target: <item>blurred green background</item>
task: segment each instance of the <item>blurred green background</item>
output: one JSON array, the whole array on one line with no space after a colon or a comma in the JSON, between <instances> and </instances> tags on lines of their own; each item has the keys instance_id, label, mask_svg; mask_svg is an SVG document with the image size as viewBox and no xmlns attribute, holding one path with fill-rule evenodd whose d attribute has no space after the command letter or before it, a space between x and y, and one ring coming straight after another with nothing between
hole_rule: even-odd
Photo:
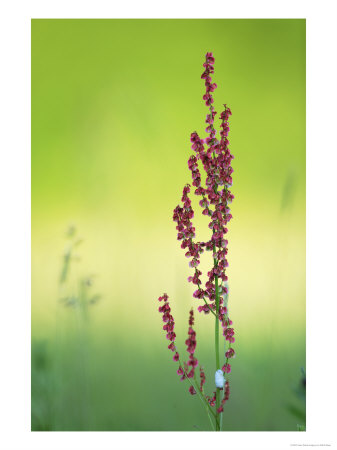
<instances>
[{"instance_id":1,"label":"blurred green background","mask_svg":"<svg viewBox=\"0 0 337 450\"><path fill-rule=\"evenodd\" d=\"M224 412L225 430L296 430L297 424L305 424L303 401L295 394L305 362L305 20L118 20L32 20L32 430L209 430L208 418L197 397L188 394L188 385L180 382L162 328L157 299L164 292L168 292L175 317L179 352L184 354L189 308L200 303L192 297L193 287L186 280L191 270L177 240L171 212L179 202L183 185L191 180L186 161L191 153L189 135L195 130L205 138L204 84L200 77L206 51L212 51L215 57L215 107L219 114L224 102L232 109L229 138L234 156L232 220L229 227L229 306L236 333L236 356L230 373L231 395ZM197 315L196 326L198 342L196 355L207 370L206 392L212 394L215 365L212 317ZM72 252L65 281L59 282L70 245L78 236L84 239ZM208 238L207 218L196 213L197 239ZM68 238L65 232L70 225L77 227L74 236ZM206 273L210 262L205 261L200 268Z\"/></svg>"}]
</instances>

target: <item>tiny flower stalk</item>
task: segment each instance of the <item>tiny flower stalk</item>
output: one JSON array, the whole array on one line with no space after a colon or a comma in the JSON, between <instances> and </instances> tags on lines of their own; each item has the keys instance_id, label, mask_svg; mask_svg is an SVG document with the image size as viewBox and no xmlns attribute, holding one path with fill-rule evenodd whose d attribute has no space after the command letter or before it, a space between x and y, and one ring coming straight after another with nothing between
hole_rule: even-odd
<instances>
[{"instance_id":1,"label":"tiny flower stalk","mask_svg":"<svg viewBox=\"0 0 337 450\"><path fill-rule=\"evenodd\" d=\"M173 352L173 360L179 364L177 372L181 380L188 380L188 391L192 396L197 395L205 407L213 429L221 432L222 414L230 393L228 374L232 372L229 360L236 355L232 345L235 341L232 323L228 313L228 288L226 270L227 266L228 241L225 237L228 231L227 226L232 217L229 206L234 197L230 191L233 170L231 164L233 157L228 147L229 119L232 113L226 104L220 115L220 139L216 138L214 123L216 112L213 105L214 101L212 94L217 87L210 75L214 73L214 58L212 53L207 53L201 78L205 80L206 91L203 98L208 109L206 117L206 138L202 140L196 132L192 132L191 139L193 153L188 160L188 167L191 173L194 194L200 198L199 203L203 215L209 218L210 239L204 242L196 241L195 228L192 222L194 214L190 197L191 189L190 183L184 186L181 199L182 205L178 205L173 212L173 219L176 223L177 237L193 271L187 281L196 286L192 296L203 303L196 308L201 313L214 315L215 374L212 397L205 394L206 374L195 354L197 343L196 333L194 329L194 309L190 309L186 344L188 357L187 362L183 360L176 347L175 323L166 293L157 299L162 303L159 308L164 324L163 328L169 341L168 349ZM202 273L199 269L201 255L205 251L212 252L213 265L207 273L207 278L204 284L201 279ZM205 185L202 187L200 168L202 167L206 174ZM220 355L220 347L225 348L224 354ZM220 331L220 325L222 329L222 339ZM224 344L220 343L224 337Z\"/></svg>"}]
</instances>

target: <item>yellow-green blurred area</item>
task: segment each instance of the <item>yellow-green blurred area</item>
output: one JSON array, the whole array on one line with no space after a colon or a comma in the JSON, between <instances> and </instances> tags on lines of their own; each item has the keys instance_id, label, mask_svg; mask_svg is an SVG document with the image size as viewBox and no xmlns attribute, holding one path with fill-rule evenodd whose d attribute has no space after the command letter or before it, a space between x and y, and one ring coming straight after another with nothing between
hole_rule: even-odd
<instances>
[{"instance_id":1,"label":"yellow-green blurred area","mask_svg":"<svg viewBox=\"0 0 337 450\"><path fill-rule=\"evenodd\" d=\"M236 335L236 354L229 377L231 394L224 411L224 430L294 430L305 423L304 404L296 393L305 361L305 20L32 20L32 430L209 430L207 415L197 396L190 396L187 383L179 381L158 310L158 296L167 291L176 322L177 347L184 359L189 309L200 304L192 295L194 288L186 279L192 272L177 239L172 213L181 198L183 186L192 180L186 162L191 153L190 133L196 131L204 138L207 109L202 99L205 88L201 76L205 54L210 51L215 55L215 108L219 115L225 102L231 109L229 141L234 158L232 220L229 224L229 309ZM196 314L197 347L196 355L206 370L206 393L213 394L215 365L214 317ZM203 216L194 198L196 239L209 239L208 219ZM206 254L200 266L204 276L212 266ZM71 224L77 228L73 237L66 237L66 231ZM84 239L68 255L69 245L79 238ZM60 277L67 263L65 281Z\"/></svg>"}]
</instances>

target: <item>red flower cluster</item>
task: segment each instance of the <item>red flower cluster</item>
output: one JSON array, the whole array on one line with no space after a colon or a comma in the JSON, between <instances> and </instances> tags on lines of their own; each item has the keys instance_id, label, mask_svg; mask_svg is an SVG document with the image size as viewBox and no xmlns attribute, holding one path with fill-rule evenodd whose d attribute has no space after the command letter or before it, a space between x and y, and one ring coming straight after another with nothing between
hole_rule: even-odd
<instances>
[{"instance_id":1,"label":"red flower cluster","mask_svg":"<svg viewBox=\"0 0 337 450\"><path fill-rule=\"evenodd\" d=\"M218 414L219 413L223 412L223 407L226 402L229 398L230 392L228 379L225 383L224 397L223 398L220 406L217 410Z\"/></svg>"},{"instance_id":2,"label":"red flower cluster","mask_svg":"<svg viewBox=\"0 0 337 450\"><path fill-rule=\"evenodd\" d=\"M163 314L162 319L164 323L163 329L167 332L166 338L171 341L168 347L171 351L175 352L173 358L174 362L179 360L179 355L177 351L176 353L176 348L175 343L176 335L174 331L175 322L173 317L171 314L171 309L168 300L168 296L165 292L162 297L161 295L158 299L160 302L164 300L164 304L159 307L159 312Z\"/></svg>"},{"instance_id":3,"label":"red flower cluster","mask_svg":"<svg viewBox=\"0 0 337 450\"><path fill-rule=\"evenodd\" d=\"M193 386L190 386L189 389L189 393L190 391L191 395L195 395L196 393L196 392Z\"/></svg>"},{"instance_id":4,"label":"red flower cluster","mask_svg":"<svg viewBox=\"0 0 337 450\"><path fill-rule=\"evenodd\" d=\"M213 67L214 61L215 61L213 56L212 53L207 53L206 56L206 60L203 66L205 70L202 75L201 78L205 79L206 93L203 97L205 101L206 106L210 106L214 101L212 96L211 93L215 90L217 86L216 83L212 83L212 80L210 76L211 73L214 73L214 65Z\"/></svg>"},{"instance_id":5,"label":"red flower cluster","mask_svg":"<svg viewBox=\"0 0 337 450\"><path fill-rule=\"evenodd\" d=\"M231 365L227 363L226 362L222 368L222 371L225 373L230 373L231 371Z\"/></svg>"},{"instance_id":6,"label":"red flower cluster","mask_svg":"<svg viewBox=\"0 0 337 450\"><path fill-rule=\"evenodd\" d=\"M189 353L189 357L188 362L183 362L184 369L180 366L177 371L178 375L182 376L181 377L181 381L187 378L193 378L195 374L195 369L198 365L198 361L194 355L196 347L197 342L196 341L196 333L193 328L194 322L194 313L192 308L189 316L189 322L188 337L185 343L187 346L187 352ZM203 385L205 381L205 375L202 369L200 369L200 373L201 383L200 388L202 392ZM189 391L193 396L196 392L193 386L190 386Z\"/></svg>"},{"instance_id":7,"label":"red flower cluster","mask_svg":"<svg viewBox=\"0 0 337 450\"><path fill-rule=\"evenodd\" d=\"M235 352L233 348L229 348L227 352L225 354L226 358L230 358L235 357Z\"/></svg>"},{"instance_id":8,"label":"red flower cluster","mask_svg":"<svg viewBox=\"0 0 337 450\"><path fill-rule=\"evenodd\" d=\"M187 363L187 364L191 369L189 373L188 372L188 377L191 378L194 376L194 371L198 364L198 361L194 356L195 351L197 342L196 341L196 333L193 329L194 319L194 313L192 308L190 311L189 321L188 338L185 342L187 346L187 351L189 354L189 359Z\"/></svg>"},{"instance_id":9,"label":"red flower cluster","mask_svg":"<svg viewBox=\"0 0 337 450\"><path fill-rule=\"evenodd\" d=\"M214 407L212 406L215 406L216 400L216 391L213 392L213 397L206 396L206 398L208 401L210 405L210 406Z\"/></svg>"},{"instance_id":10,"label":"red flower cluster","mask_svg":"<svg viewBox=\"0 0 337 450\"><path fill-rule=\"evenodd\" d=\"M227 288L223 285L227 280L226 270L228 266L227 255L228 251L227 247L228 243L224 236L228 233L227 224L232 218L229 206L234 197L229 188L232 184L232 176L233 170L230 164L234 156L230 153L228 136L229 130L228 120L232 113L226 104L220 116L221 122L220 141L215 138L214 120L216 113L212 105L213 101L212 93L217 86L212 80L210 75L214 72L214 58L212 53L206 53L206 60L203 65L205 69L201 77L205 79L206 93L203 98L210 110L206 117L206 131L210 135L203 141L195 131L191 135L192 150L196 153L190 157L187 163L192 175L192 184L195 188L195 194L203 198L198 202L202 208L202 214L210 217L209 227L212 231L211 240L204 242L195 242L195 230L191 220L194 214L189 196L190 190L190 185L184 186L182 198L183 206L176 206L173 215L173 219L177 224L176 228L178 232L177 238L182 241L181 247L188 250L184 255L191 259L189 263L190 267L194 268L194 275L188 277L188 281L199 287L193 293L194 298L204 300L204 304L198 306L198 311L207 314L216 310L216 300L215 277L222 281L219 287L220 294L219 301L219 318L224 329L224 335L230 343L234 342L234 330L227 325L231 322L228 317L228 312L224 304L223 296L227 294ZM197 267L200 263L200 256L204 250L212 251L214 265L208 273L208 278L203 289L200 277L202 273ZM201 178L198 166L200 160L206 173L206 187L201 187Z\"/></svg>"},{"instance_id":11,"label":"red flower cluster","mask_svg":"<svg viewBox=\"0 0 337 450\"><path fill-rule=\"evenodd\" d=\"M197 267L200 263L200 255L203 251L202 246L193 242L193 238L195 237L195 229L192 224L191 220L194 216L194 212L191 205L191 201L188 196L190 189L190 185L186 185L183 190L182 201L184 206L180 207L179 205L175 208L173 216L173 220L177 223L176 229L178 230L177 239L182 241L181 248L187 249L186 256L193 259L189 262L190 267Z\"/></svg>"},{"instance_id":12,"label":"red flower cluster","mask_svg":"<svg viewBox=\"0 0 337 450\"><path fill-rule=\"evenodd\" d=\"M203 392L203 387L206 381L206 377L204 372L203 367L200 367L200 391Z\"/></svg>"},{"instance_id":13,"label":"red flower cluster","mask_svg":"<svg viewBox=\"0 0 337 450\"><path fill-rule=\"evenodd\" d=\"M229 319L223 318L222 322L223 330L223 334L225 337L225 339L231 343L234 343L235 341L234 334L234 329L229 326L230 325L232 325L232 321ZM227 357L232 357L232 355L231 355Z\"/></svg>"}]
</instances>

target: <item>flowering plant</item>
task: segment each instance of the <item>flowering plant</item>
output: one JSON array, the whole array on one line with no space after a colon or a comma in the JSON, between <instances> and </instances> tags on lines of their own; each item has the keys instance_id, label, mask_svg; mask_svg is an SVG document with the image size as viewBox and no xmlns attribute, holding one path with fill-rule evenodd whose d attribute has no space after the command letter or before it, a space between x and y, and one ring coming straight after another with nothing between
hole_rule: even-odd
<instances>
[{"instance_id":1,"label":"flowering plant","mask_svg":"<svg viewBox=\"0 0 337 450\"><path fill-rule=\"evenodd\" d=\"M224 238L228 231L226 226L232 217L229 206L234 197L229 189L232 184L232 171L231 162L233 158L228 147L229 117L232 111L225 105L220 117L220 141L215 136L214 120L216 113L213 106L213 93L217 86L210 77L214 72L214 58L212 53L207 53L201 78L205 80L206 92L203 97L209 112L206 117L208 137L201 139L195 131L191 135L192 148L195 152L188 160L188 167L191 172L195 195L201 197L199 204L202 209L202 214L210 218L211 239L205 242L196 242L195 237L195 229L191 220L194 216L190 198L191 187L188 183L183 189L182 206L178 205L174 210L173 219L177 224L177 238L181 243L181 248L186 250L185 256L190 259L189 265L194 271L193 275L188 277L188 281L197 286L192 296L203 302L197 309L201 313L212 315L215 319L215 389L212 396L205 395L204 388L206 377L203 367L199 365L199 381L196 372L199 362L195 356L196 344L196 333L194 329L194 313L192 307L189 317L188 337L186 342L189 361L182 361L176 347L175 323L166 293L158 298L162 304L159 308L164 324L163 328L170 343L167 347L174 353L173 360L179 363L177 372L181 380L188 380L190 395L197 394L204 405L214 430L221 431L222 411L230 393L228 377L223 375L231 373L231 365L228 361L236 355L231 343L235 342L233 326L228 314L228 290L226 270L228 263L226 258L228 241ZM213 264L207 275L207 280L203 286L201 279L202 272L198 268L200 261L200 256L205 250L212 252ZM223 366L220 360L220 325L222 328L225 348ZM199 160L206 174L205 187L202 187Z\"/></svg>"}]
</instances>

